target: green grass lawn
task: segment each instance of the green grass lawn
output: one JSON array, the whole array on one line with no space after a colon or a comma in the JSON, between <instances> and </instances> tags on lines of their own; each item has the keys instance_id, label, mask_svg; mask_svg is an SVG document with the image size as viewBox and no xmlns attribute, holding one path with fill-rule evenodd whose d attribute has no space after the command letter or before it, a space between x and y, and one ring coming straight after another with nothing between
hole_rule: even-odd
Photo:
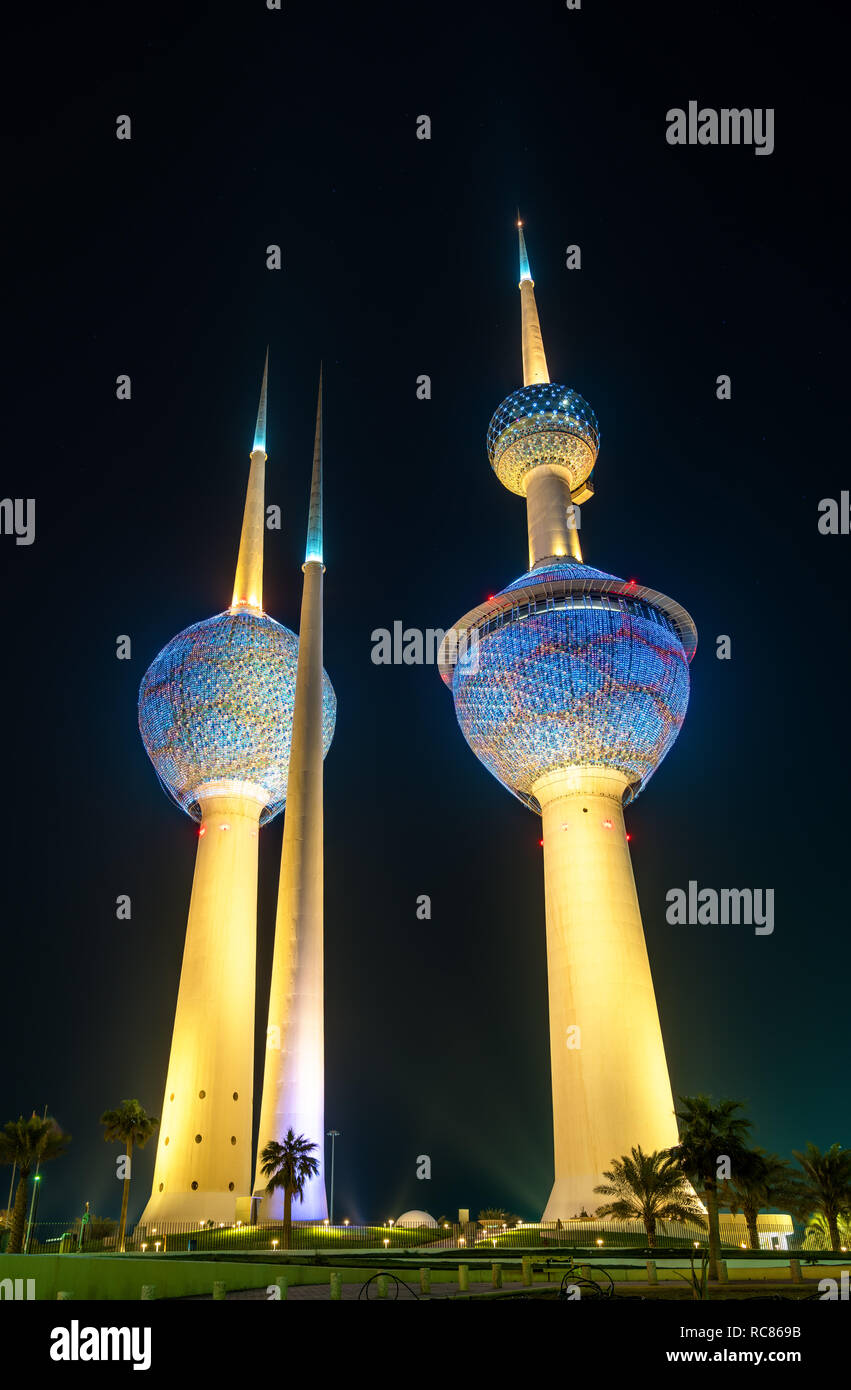
<instances>
[{"instance_id":1,"label":"green grass lawn","mask_svg":"<svg viewBox=\"0 0 851 1390\"><path fill-rule=\"evenodd\" d=\"M341 1251L368 1249L377 1250L431 1246L444 1240L452 1233L431 1227L407 1228L380 1226L332 1227L318 1223L293 1225L290 1251L314 1250ZM196 1253L250 1251L276 1253L284 1250L283 1229L243 1225L238 1226L197 1228L179 1232L147 1233L144 1243L151 1252L159 1240L161 1252L174 1253L192 1248ZM55 1253L63 1247L58 1236L48 1240L30 1239L29 1253ZM114 1242L97 1239L85 1242L85 1254L114 1253ZM129 1233L127 1241L127 1253L142 1253L142 1237ZM76 1251L76 1238L65 1242L65 1250Z\"/></svg>"}]
</instances>

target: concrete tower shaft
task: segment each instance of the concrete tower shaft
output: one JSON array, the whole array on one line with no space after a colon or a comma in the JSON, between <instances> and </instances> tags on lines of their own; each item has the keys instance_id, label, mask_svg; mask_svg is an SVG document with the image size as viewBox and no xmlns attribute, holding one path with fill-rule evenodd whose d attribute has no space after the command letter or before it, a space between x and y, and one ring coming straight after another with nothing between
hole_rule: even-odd
<instances>
[{"instance_id":1,"label":"concrete tower shaft","mask_svg":"<svg viewBox=\"0 0 851 1390\"><path fill-rule=\"evenodd\" d=\"M192 791L200 816L199 840L151 1195L140 1222L149 1228L166 1222L247 1220L250 1215L258 844L260 816L270 799L270 788L235 779L215 780L215 775ZM234 597L240 608L262 610L263 490L265 427L261 438L255 435ZM228 711L239 741L250 741L251 724L240 728L241 707ZM267 375L264 367L258 430L265 421ZM159 712L165 701L159 691L149 696ZM246 614L245 623L256 624L259 618ZM168 724L172 711L159 716Z\"/></svg>"},{"instance_id":2,"label":"concrete tower shaft","mask_svg":"<svg viewBox=\"0 0 851 1390\"><path fill-rule=\"evenodd\" d=\"M224 789L201 798L202 817L159 1136L151 1197L140 1221L153 1227L169 1221L213 1220L229 1223L250 1215L255 971L257 903L258 828L263 799L229 794Z\"/></svg>"},{"instance_id":3,"label":"concrete tower shaft","mask_svg":"<svg viewBox=\"0 0 851 1390\"><path fill-rule=\"evenodd\" d=\"M581 562L582 556L575 511L568 478L562 468L546 466L529 472L526 483L527 518L530 568L550 557L569 557Z\"/></svg>"},{"instance_id":4,"label":"concrete tower shaft","mask_svg":"<svg viewBox=\"0 0 851 1390\"><path fill-rule=\"evenodd\" d=\"M324 987L323 714L322 705L323 651L322 380L320 376L299 639L299 652L278 901L254 1195L261 1198L261 1219L281 1219L285 1193L266 1194L267 1177L262 1172L263 1150L270 1141L281 1142L289 1129L313 1142L320 1169L317 1177L306 1182L302 1201L294 1207L299 1220L323 1220L327 1215L324 1169Z\"/></svg>"},{"instance_id":5,"label":"concrete tower shaft","mask_svg":"<svg viewBox=\"0 0 851 1390\"><path fill-rule=\"evenodd\" d=\"M542 1219L548 1222L594 1212L602 1199L593 1192L613 1159L638 1144L648 1152L677 1144L677 1128L658 1013L624 823L622 806L627 780L615 771L583 766L545 775L534 788L542 810L553 1111L555 1183Z\"/></svg>"},{"instance_id":6,"label":"concrete tower shaft","mask_svg":"<svg viewBox=\"0 0 851 1390\"><path fill-rule=\"evenodd\" d=\"M520 259L520 275L522 350L523 374L524 385L549 383L550 379L534 292L534 282L531 276L522 222L518 220L518 232Z\"/></svg>"}]
</instances>

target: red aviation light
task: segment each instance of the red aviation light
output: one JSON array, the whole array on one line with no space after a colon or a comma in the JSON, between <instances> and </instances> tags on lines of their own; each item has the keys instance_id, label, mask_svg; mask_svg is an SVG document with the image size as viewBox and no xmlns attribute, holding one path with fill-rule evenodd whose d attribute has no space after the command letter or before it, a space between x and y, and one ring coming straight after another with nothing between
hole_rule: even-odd
<instances>
[{"instance_id":1,"label":"red aviation light","mask_svg":"<svg viewBox=\"0 0 851 1390\"><path fill-rule=\"evenodd\" d=\"M201 837L205 835L207 827L204 825L200 825L198 832L198 836Z\"/></svg>"},{"instance_id":2,"label":"red aviation light","mask_svg":"<svg viewBox=\"0 0 851 1390\"><path fill-rule=\"evenodd\" d=\"M627 831L626 838L627 841L631 841L632 837L631 833Z\"/></svg>"}]
</instances>

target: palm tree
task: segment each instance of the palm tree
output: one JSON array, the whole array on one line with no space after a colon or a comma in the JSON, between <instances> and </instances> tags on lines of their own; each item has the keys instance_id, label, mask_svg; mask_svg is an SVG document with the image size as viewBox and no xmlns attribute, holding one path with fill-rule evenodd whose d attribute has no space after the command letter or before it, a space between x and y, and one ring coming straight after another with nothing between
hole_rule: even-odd
<instances>
[{"instance_id":1,"label":"palm tree","mask_svg":"<svg viewBox=\"0 0 851 1390\"><path fill-rule=\"evenodd\" d=\"M845 1150L837 1142L822 1153L815 1144L808 1143L804 1154L794 1150L794 1155L804 1172L804 1190L815 1212L822 1215L827 1225L831 1249L838 1252L841 1247L839 1228L839 1218L846 1220L851 1216L851 1150Z\"/></svg>"},{"instance_id":2,"label":"palm tree","mask_svg":"<svg viewBox=\"0 0 851 1390\"><path fill-rule=\"evenodd\" d=\"M0 1162L18 1165L19 1175L11 1217L7 1254L20 1253L23 1243L30 1175L37 1166L59 1156L69 1144L71 1136L63 1132L52 1117L41 1118L34 1113L28 1120L22 1116L16 1121L8 1121L0 1132Z\"/></svg>"},{"instance_id":3,"label":"palm tree","mask_svg":"<svg viewBox=\"0 0 851 1390\"><path fill-rule=\"evenodd\" d=\"M292 1217L292 1199L295 1194L303 1202L304 1185L308 1179L317 1175L319 1170L318 1160L311 1154L318 1146L303 1135L296 1136L290 1127L283 1142L271 1141L264 1148L261 1155L261 1172L270 1179L265 1190L268 1194L279 1188L284 1190L284 1222L283 1247L289 1250L291 1243Z\"/></svg>"},{"instance_id":4,"label":"palm tree","mask_svg":"<svg viewBox=\"0 0 851 1390\"><path fill-rule=\"evenodd\" d=\"M760 1147L746 1152L745 1161L740 1162L731 1178L723 1181L719 1187L719 1201L730 1208L732 1215L743 1213L746 1221L750 1249L759 1250L757 1219L762 1208L774 1206L797 1211L802 1207L802 1184L792 1171L788 1162L775 1154L767 1153Z\"/></svg>"},{"instance_id":5,"label":"palm tree","mask_svg":"<svg viewBox=\"0 0 851 1390\"><path fill-rule=\"evenodd\" d=\"M100 1123L105 1126L104 1141L109 1142L119 1142L125 1147L127 1159L124 1177L118 1246L120 1252L125 1252L126 1224L131 1176L133 1150L135 1145L142 1148L152 1136L159 1124L159 1119L148 1115L137 1099L124 1099L118 1108L106 1111L101 1117Z\"/></svg>"},{"instance_id":6,"label":"palm tree","mask_svg":"<svg viewBox=\"0 0 851 1390\"><path fill-rule=\"evenodd\" d=\"M737 1114L743 1107L741 1102L723 1098L715 1105L709 1096L702 1095L678 1097L680 1108L674 1112L680 1124L680 1142L669 1151L687 1177L693 1182L707 1209L709 1248L709 1278L716 1281L719 1276L720 1236L718 1211L719 1165L724 1158L729 1159L732 1172L745 1167L747 1153L745 1142L750 1122Z\"/></svg>"},{"instance_id":7,"label":"palm tree","mask_svg":"<svg viewBox=\"0 0 851 1390\"><path fill-rule=\"evenodd\" d=\"M477 1222L498 1223L514 1227L519 1223L520 1218L506 1209L499 1207L487 1207L478 1212Z\"/></svg>"},{"instance_id":8,"label":"palm tree","mask_svg":"<svg viewBox=\"0 0 851 1390\"><path fill-rule=\"evenodd\" d=\"M824 1250L830 1248L831 1240L827 1221L821 1211L815 1211L806 1222L804 1240L802 1248ZM851 1248L851 1217L847 1218L839 1216L837 1222L840 1244L839 1251L845 1251Z\"/></svg>"},{"instance_id":9,"label":"palm tree","mask_svg":"<svg viewBox=\"0 0 851 1390\"><path fill-rule=\"evenodd\" d=\"M701 1226L705 1225L701 1211L677 1161L664 1151L645 1153L640 1146L631 1149L631 1154L612 1160L611 1170L603 1173L608 1183L595 1187L594 1192L615 1199L596 1208L597 1217L614 1217L622 1220L642 1219L650 1248L656 1247L656 1227L659 1220L691 1221Z\"/></svg>"}]
</instances>

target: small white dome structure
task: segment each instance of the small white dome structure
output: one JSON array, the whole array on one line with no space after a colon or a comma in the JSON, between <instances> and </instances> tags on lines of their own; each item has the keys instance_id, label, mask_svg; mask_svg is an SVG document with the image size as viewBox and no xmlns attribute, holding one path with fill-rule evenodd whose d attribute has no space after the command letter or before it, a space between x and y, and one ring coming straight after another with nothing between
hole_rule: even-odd
<instances>
[{"instance_id":1,"label":"small white dome structure","mask_svg":"<svg viewBox=\"0 0 851 1390\"><path fill-rule=\"evenodd\" d=\"M411 1210L399 1216L394 1224L397 1227L422 1227L437 1228L437 1222L431 1215L426 1212L419 1210Z\"/></svg>"}]
</instances>

